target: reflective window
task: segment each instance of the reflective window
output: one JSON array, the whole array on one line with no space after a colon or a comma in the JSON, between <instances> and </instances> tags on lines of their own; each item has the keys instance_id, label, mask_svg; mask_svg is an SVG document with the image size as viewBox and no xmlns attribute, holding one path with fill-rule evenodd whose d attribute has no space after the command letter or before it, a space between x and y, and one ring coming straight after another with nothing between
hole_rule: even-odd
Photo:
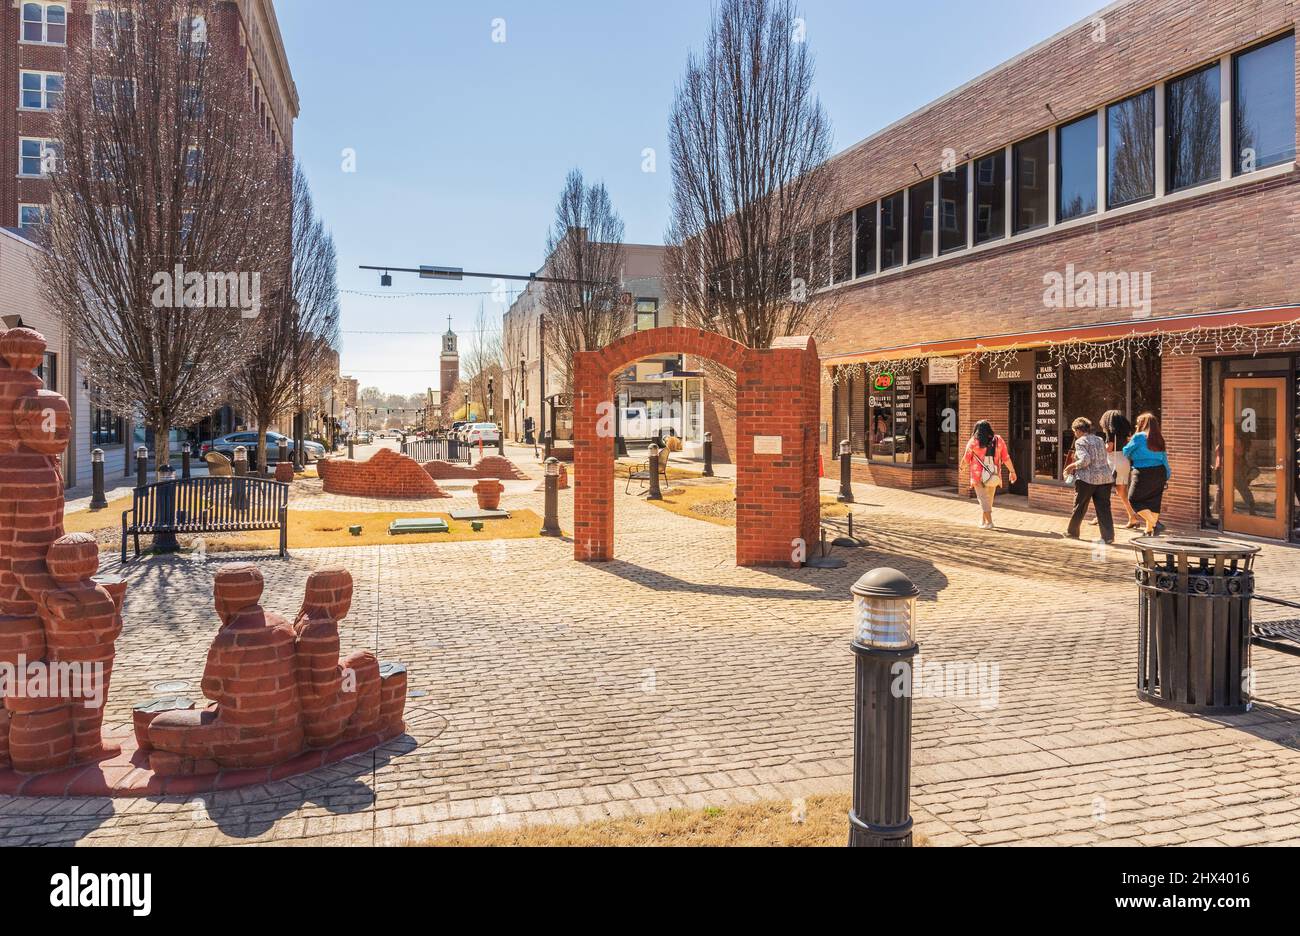
<instances>
[{"instance_id":1,"label":"reflective window","mask_svg":"<svg viewBox=\"0 0 1300 936\"><path fill-rule=\"evenodd\" d=\"M846 282L853 278L854 249L853 245L854 229L854 214L850 212L839 217L834 224L832 252L832 277L835 284Z\"/></svg>"},{"instance_id":2,"label":"reflective window","mask_svg":"<svg viewBox=\"0 0 1300 936\"><path fill-rule=\"evenodd\" d=\"M1013 146L1014 190L1014 231L1018 233L1045 226L1049 216L1048 151L1049 145L1048 136L1045 132Z\"/></svg>"},{"instance_id":3,"label":"reflective window","mask_svg":"<svg viewBox=\"0 0 1300 936\"><path fill-rule=\"evenodd\" d=\"M968 246L967 233L967 194L969 165L965 164L948 173L944 173L939 176L940 198L940 253L963 249Z\"/></svg>"},{"instance_id":4,"label":"reflective window","mask_svg":"<svg viewBox=\"0 0 1300 936\"><path fill-rule=\"evenodd\" d=\"M1239 175L1292 160L1296 157L1295 38L1290 35L1237 55L1234 59L1234 100L1233 104L1234 136L1234 174Z\"/></svg>"},{"instance_id":5,"label":"reflective window","mask_svg":"<svg viewBox=\"0 0 1300 936\"><path fill-rule=\"evenodd\" d=\"M1000 151L975 162L975 244L1001 239L1005 234L1005 175L1006 161L1004 152Z\"/></svg>"},{"instance_id":6,"label":"reflective window","mask_svg":"<svg viewBox=\"0 0 1300 936\"><path fill-rule=\"evenodd\" d=\"M1095 213L1098 203L1097 176L1097 116L1092 114L1058 129L1057 166L1058 190L1057 209L1057 221L1062 222Z\"/></svg>"},{"instance_id":7,"label":"reflective window","mask_svg":"<svg viewBox=\"0 0 1300 936\"><path fill-rule=\"evenodd\" d=\"M1107 108L1107 203L1109 207L1117 207L1153 197L1155 193L1155 104L1154 89L1149 89Z\"/></svg>"},{"instance_id":8,"label":"reflective window","mask_svg":"<svg viewBox=\"0 0 1300 936\"><path fill-rule=\"evenodd\" d=\"M1165 124L1167 157L1167 190L1171 192L1217 180L1221 177L1220 106L1221 102L1220 67L1216 64L1199 71L1171 81L1166 86Z\"/></svg>"},{"instance_id":9,"label":"reflective window","mask_svg":"<svg viewBox=\"0 0 1300 936\"><path fill-rule=\"evenodd\" d=\"M876 208L874 204L857 209L856 221L855 275L859 277L874 273L876 261Z\"/></svg>"},{"instance_id":10,"label":"reflective window","mask_svg":"<svg viewBox=\"0 0 1300 936\"><path fill-rule=\"evenodd\" d=\"M901 265L903 261L904 193L901 191L881 200L880 228L881 254L880 269L885 270Z\"/></svg>"},{"instance_id":11,"label":"reflective window","mask_svg":"<svg viewBox=\"0 0 1300 936\"><path fill-rule=\"evenodd\" d=\"M931 258L934 254L934 184L931 179L910 187L908 194L908 261L913 262Z\"/></svg>"}]
</instances>

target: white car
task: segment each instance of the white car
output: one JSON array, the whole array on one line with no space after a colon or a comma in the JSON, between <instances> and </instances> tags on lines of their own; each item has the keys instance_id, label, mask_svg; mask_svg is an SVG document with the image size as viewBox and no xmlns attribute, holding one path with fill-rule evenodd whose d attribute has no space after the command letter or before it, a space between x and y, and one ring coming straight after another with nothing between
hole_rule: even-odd
<instances>
[{"instance_id":1,"label":"white car","mask_svg":"<svg viewBox=\"0 0 1300 936\"><path fill-rule=\"evenodd\" d=\"M485 445L494 445L500 442L500 428L494 423L482 423L469 426L465 432L465 441L471 445L477 445L481 442Z\"/></svg>"}]
</instances>

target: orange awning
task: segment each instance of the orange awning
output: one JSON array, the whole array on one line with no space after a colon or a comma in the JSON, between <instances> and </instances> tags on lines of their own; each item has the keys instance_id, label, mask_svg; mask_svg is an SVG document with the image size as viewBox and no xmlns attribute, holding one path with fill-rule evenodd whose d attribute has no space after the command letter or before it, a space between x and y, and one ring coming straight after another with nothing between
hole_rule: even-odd
<instances>
[{"instance_id":1,"label":"orange awning","mask_svg":"<svg viewBox=\"0 0 1300 936\"><path fill-rule=\"evenodd\" d=\"M925 357L959 356L973 352L1039 348L1068 341L1091 341L1100 342L1147 335L1233 327L1267 327L1300 321L1300 304L1243 310L1179 315L1085 325L1067 328L962 338L889 347L835 355L823 359L823 366L838 366Z\"/></svg>"}]
</instances>

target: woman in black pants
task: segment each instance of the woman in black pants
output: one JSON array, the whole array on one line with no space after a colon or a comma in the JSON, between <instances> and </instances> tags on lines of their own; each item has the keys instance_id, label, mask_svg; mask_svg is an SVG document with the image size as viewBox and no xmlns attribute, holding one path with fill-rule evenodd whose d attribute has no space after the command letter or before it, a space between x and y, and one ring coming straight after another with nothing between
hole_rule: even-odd
<instances>
[{"instance_id":1,"label":"woman in black pants","mask_svg":"<svg viewBox=\"0 0 1300 936\"><path fill-rule=\"evenodd\" d=\"M1082 523L1091 502L1096 511L1101 538L1107 544L1114 543L1115 533L1111 504L1111 498L1115 482L1115 473L1110 464L1105 442L1093 432L1093 424L1086 418L1079 418L1071 425L1075 435L1074 459L1066 468L1066 474L1074 477L1075 503L1066 538L1079 539Z\"/></svg>"}]
</instances>

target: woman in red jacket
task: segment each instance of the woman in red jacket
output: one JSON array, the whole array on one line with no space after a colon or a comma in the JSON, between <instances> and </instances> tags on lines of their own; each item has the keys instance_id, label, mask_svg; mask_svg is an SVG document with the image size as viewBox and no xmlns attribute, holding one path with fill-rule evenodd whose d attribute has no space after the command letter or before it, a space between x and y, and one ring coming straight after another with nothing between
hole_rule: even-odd
<instances>
[{"instance_id":1,"label":"woman in red jacket","mask_svg":"<svg viewBox=\"0 0 1300 936\"><path fill-rule=\"evenodd\" d=\"M1004 440L994 432L989 421L981 421L976 424L973 436L967 444L962 461L963 466L968 466L972 485L982 511L981 529L991 530L995 528L993 521L993 507L996 494L1002 485L1002 467L1007 467L1011 483L1017 482L1017 473Z\"/></svg>"}]
</instances>

